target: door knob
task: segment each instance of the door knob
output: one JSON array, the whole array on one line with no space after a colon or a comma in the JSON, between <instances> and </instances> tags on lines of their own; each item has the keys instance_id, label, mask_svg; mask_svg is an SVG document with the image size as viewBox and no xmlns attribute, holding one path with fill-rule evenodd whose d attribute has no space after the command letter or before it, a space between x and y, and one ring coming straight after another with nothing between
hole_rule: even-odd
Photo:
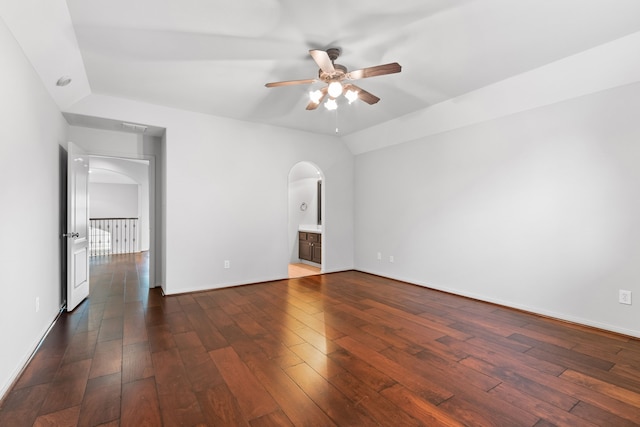
<instances>
[{"instance_id":1,"label":"door knob","mask_svg":"<svg viewBox=\"0 0 640 427\"><path fill-rule=\"evenodd\" d=\"M64 233L63 236L64 237L74 238L78 238L79 237L79 233L77 232L72 232L70 233Z\"/></svg>"}]
</instances>

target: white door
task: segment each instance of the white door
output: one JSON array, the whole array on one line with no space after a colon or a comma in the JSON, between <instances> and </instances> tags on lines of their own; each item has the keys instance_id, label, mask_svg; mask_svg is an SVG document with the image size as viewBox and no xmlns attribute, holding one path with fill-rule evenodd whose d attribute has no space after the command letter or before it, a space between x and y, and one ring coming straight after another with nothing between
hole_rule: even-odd
<instances>
[{"instance_id":1,"label":"white door","mask_svg":"<svg viewBox=\"0 0 640 427\"><path fill-rule=\"evenodd\" d=\"M67 250L67 311L73 311L89 294L89 217L88 192L89 160L87 155L76 145L69 141L68 152L68 192L67 237L68 241Z\"/></svg>"}]
</instances>

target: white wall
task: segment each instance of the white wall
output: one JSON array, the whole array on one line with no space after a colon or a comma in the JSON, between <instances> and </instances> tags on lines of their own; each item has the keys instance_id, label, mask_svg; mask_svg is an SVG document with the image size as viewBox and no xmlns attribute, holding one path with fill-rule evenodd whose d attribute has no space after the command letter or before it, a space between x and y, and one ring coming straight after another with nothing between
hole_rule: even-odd
<instances>
[{"instance_id":1,"label":"white wall","mask_svg":"<svg viewBox=\"0 0 640 427\"><path fill-rule=\"evenodd\" d=\"M134 184L89 183L90 203L90 218L138 218L138 194L139 186Z\"/></svg>"},{"instance_id":2,"label":"white wall","mask_svg":"<svg viewBox=\"0 0 640 427\"><path fill-rule=\"evenodd\" d=\"M2 57L0 80L4 82L0 99L0 213L0 291L2 298L0 313L0 398L4 394L26 362L31 353L59 311L60 306L59 207L59 145L66 146L66 122L4 23L0 18L0 50ZM36 313L35 299L39 297L40 307Z\"/></svg>"},{"instance_id":3,"label":"white wall","mask_svg":"<svg viewBox=\"0 0 640 427\"><path fill-rule=\"evenodd\" d=\"M70 126L69 131L69 139L80 146L87 152L91 154L123 157L138 158L143 154L140 139L137 134L125 132L119 132L108 130L89 128L78 126Z\"/></svg>"},{"instance_id":4,"label":"white wall","mask_svg":"<svg viewBox=\"0 0 640 427\"><path fill-rule=\"evenodd\" d=\"M634 84L443 133L360 155L356 159L356 215L355 264L358 269L427 286L640 337L640 303L630 306L618 304L618 289L628 289L640 296L640 143L640 84ZM378 250L384 255L381 262L376 257ZM389 263L389 256L395 256L395 263Z\"/></svg>"},{"instance_id":5,"label":"white wall","mask_svg":"<svg viewBox=\"0 0 640 427\"><path fill-rule=\"evenodd\" d=\"M71 107L68 112L166 127L165 188L165 276L164 291L169 294L286 278L289 258L288 231L288 174L293 165L301 161L310 161L317 165L325 174L326 198L326 220L324 226L324 269L328 272L353 268L353 156L338 138L227 119L99 95L92 95ZM224 269L224 260L230 260L231 269Z\"/></svg>"},{"instance_id":6,"label":"white wall","mask_svg":"<svg viewBox=\"0 0 640 427\"><path fill-rule=\"evenodd\" d=\"M318 177L308 178L291 182L289 189L289 194L292 206L293 206L292 215L293 222L297 223L299 225L306 224L313 225L317 225L317 187ZM301 203L306 203L306 210L301 210L300 207Z\"/></svg>"}]
</instances>

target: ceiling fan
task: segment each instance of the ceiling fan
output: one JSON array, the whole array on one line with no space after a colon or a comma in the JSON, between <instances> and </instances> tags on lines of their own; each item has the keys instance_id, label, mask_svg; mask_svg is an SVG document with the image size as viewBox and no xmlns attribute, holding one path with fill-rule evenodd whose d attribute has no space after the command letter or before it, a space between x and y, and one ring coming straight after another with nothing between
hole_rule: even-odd
<instances>
[{"instance_id":1,"label":"ceiling fan","mask_svg":"<svg viewBox=\"0 0 640 427\"><path fill-rule=\"evenodd\" d=\"M324 106L329 110L335 110L337 106L336 98L343 94L351 104L358 98L371 105L376 103L381 99L348 81L401 72L401 67L397 62L370 67L348 72L346 67L334 62L340 56L340 48L330 48L326 50L309 50L310 54L319 67L318 78L267 83L266 87L274 87L315 83L321 81L328 84L320 89L310 92L310 101L306 108L308 110L315 110L328 95L328 99Z\"/></svg>"}]
</instances>

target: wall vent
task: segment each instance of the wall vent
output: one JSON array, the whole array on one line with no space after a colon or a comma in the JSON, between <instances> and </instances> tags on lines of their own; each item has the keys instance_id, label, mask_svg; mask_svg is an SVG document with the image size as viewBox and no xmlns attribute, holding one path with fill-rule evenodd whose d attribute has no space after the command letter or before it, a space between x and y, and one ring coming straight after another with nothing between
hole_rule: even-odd
<instances>
[{"instance_id":1,"label":"wall vent","mask_svg":"<svg viewBox=\"0 0 640 427\"><path fill-rule=\"evenodd\" d=\"M127 123L123 122L122 125L123 129L129 131L139 133L143 133L147 130L147 126L137 124Z\"/></svg>"}]
</instances>

